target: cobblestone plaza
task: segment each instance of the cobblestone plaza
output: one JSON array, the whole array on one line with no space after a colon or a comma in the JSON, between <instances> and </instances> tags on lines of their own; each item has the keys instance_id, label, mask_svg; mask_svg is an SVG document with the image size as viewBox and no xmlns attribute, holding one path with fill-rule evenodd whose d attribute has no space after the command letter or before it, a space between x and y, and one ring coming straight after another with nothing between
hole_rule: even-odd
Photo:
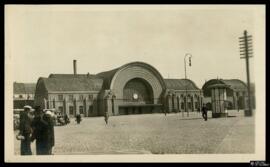
<instances>
[{"instance_id":1,"label":"cobblestone plaza","mask_svg":"<svg viewBox=\"0 0 270 167\"><path fill-rule=\"evenodd\" d=\"M238 112L234 110L228 110L230 117L224 118L212 119L210 112L208 121L203 120L200 113L190 113L189 118L185 113L184 117L178 113L173 113L165 115L160 113L154 114L132 115L126 115L115 117L110 117L108 125L106 125L103 117L94 117L84 118L81 124L76 124L74 119L71 119L71 123L66 126L55 126L55 146L52 152L56 155L75 154L93 155L98 154L180 154L235 153L254 153L255 144L254 121L254 117L244 117L243 111ZM15 142L15 154L18 155L19 153L20 142L14 138ZM32 143L32 150L35 155L35 143Z\"/></svg>"}]
</instances>

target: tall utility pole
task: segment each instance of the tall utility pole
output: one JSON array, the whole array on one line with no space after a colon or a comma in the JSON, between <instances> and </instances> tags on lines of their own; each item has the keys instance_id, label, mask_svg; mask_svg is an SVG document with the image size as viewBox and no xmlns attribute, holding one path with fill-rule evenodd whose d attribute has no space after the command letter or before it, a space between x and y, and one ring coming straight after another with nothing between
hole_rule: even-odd
<instances>
[{"instance_id":1,"label":"tall utility pole","mask_svg":"<svg viewBox=\"0 0 270 167\"><path fill-rule=\"evenodd\" d=\"M189 66L191 66L191 59L192 55L189 53L187 53L184 58L184 64L185 78L185 83L186 81L185 88L185 112L187 112L187 116L189 116L189 113L187 107L187 82L186 67L186 57L190 56L189 57ZM182 115L184 115L183 113Z\"/></svg>"},{"instance_id":2,"label":"tall utility pole","mask_svg":"<svg viewBox=\"0 0 270 167\"><path fill-rule=\"evenodd\" d=\"M247 33L246 29L243 36L239 38L240 46L240 55L243 56L239 58L244 59L246 60L246 64L247 80L248 98L248 110L246 114L249 116L252 116L251 97L250 99L250 81L249 64L249 58L253 57L252 54L253 54L252 49L252 36L247 34Z\"/></svg>"}]
</instances>

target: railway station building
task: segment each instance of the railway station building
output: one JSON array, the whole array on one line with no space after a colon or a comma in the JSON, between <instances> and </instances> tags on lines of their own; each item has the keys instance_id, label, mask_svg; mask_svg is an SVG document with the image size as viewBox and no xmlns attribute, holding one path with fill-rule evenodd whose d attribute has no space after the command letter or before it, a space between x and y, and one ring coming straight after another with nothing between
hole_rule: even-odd
<instances>
[{"instance_id":1,"label":"railway station building","mask_svg":"<svg viewBox=\"0 0 270 167\"><path fill-rule=\"evenodd\" d=\"M77 114L81 114L86 117L97 116L103 116L105 111L112 115L143 114L141 113L178 112L185 112L183 111L194 112L200 110L202 103L203 93L196 85L194 82L188 79L164 79L157 69L147 63L141 62L132 62L112 70L99 73L94 75L92 74L77 74L77 65L75 59L73 63L74 70L74 74L51 74L46 78L42 77L38 79L35 94L35 104L45 108L55 109L72 117Z\"/></svg>"}]
</instances>

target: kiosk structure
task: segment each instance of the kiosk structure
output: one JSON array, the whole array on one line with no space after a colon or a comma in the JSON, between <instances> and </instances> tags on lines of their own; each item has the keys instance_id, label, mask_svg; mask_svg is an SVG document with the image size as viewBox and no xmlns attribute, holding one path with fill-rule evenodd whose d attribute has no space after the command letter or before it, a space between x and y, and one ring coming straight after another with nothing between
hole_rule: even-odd
<instances>
[{"instance_id":1,"label":"kiosk structure","mask_svg":"<svg viewBox=\"0 0 270 167\"><path fill-rule=\"evenodd\" d=\"M226 99L227 101L226 89L230 87L229 86L225 84L221 84L220 82L220 84L216 84L209 86L209 89L211 89L211 93L212 109L212 116L213 118L226 117L228 116L228 113L226 107Z\"/></svg>"}]
</instances>

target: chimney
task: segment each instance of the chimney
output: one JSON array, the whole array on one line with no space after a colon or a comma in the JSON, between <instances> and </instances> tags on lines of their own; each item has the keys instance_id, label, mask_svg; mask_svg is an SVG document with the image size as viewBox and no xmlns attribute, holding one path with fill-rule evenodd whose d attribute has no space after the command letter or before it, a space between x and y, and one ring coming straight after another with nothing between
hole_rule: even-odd
<instances>
[{"instance_id":1,"label":"chimney","mask_svg":"<svg viewBox=\"0 0 270 167\"><path fill-rule=\"evenodd\" d=\"M78 74L77 73L77 64L76 60L73 60L73 63L74 75Z\"/></svg>"}]
</instances>

